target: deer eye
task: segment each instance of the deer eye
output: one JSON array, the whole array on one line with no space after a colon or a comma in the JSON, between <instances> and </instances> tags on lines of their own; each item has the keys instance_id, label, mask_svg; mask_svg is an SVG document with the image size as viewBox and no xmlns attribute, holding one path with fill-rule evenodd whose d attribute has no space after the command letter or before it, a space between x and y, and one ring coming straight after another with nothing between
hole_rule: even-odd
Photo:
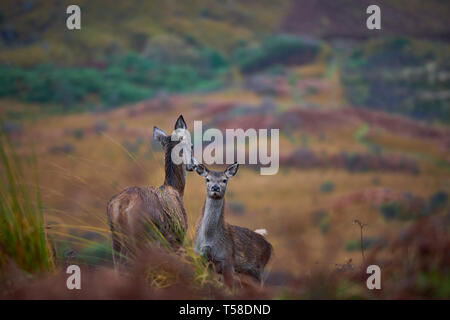
<instances>
[{"instance_id":1,"label":"deer eye","mask_svg":"<svg viewBox=\"0 0 450 320\"><path fill-rule=\"evenodd\" d=\"M224 178L223 183L227 183L227 180L225 179Z\"/></svg>"},{"instance_id":2,"label":"deer eye","mask_svg":"<svg viewBox=\"0 0 450 320\"><path fill-rule=\"evenodd\" d=\"M207 177L206 182L210 182L210 178L209 180Z\"/></svg>"}]
</instances>

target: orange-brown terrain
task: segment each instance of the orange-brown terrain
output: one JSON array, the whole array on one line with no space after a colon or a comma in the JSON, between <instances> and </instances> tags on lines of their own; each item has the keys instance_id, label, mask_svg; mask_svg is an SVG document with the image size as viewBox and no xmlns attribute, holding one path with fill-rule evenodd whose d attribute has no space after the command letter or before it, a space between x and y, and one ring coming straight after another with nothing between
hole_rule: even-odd
<instances>
[{"instance_id":1,"label":"orange-brown terrain","mask_svg":"<svg viewBox=\"0 0 450 320\"><path fill-rule=\"evenodd\" d=\"M188 171L184 200L189 227L183 252L169 256L155 251L142 258L148 283L114 276L110 235L106 215L107 200L128 186L160 186L164 180L164 162L162 148L152 140L153 125L171 133L175 119L182 114L192 134L194 120L202 120L204 128L280 128L280 167L277 175L261 176L257 165L242 165L227 187L225 218L228 223L253 229L265 228L275 253L268 265L266 287L236 293L238 298L450 298L450 199L450 134L448 112L448 44L411 40L374 41L357 47L338 40L365 41L369 36L365 30L358 32L352 22L360 7L336 13L334 1L281 1L279 7L268 0L262 5L200 0L177 7L171 2L119 3L103 17L103 5L81 1L88 12L81 33L62 33L52 16L56 9L38 0L34 8L20 11L12 2L0 6L7 22L17 16L13 41L4 36L0 58L0 85L0 123L25 169L23 184L34 190L38 180L46 233L54 265L47 274L21 272L14 262L14 254L5 254L0 240L0 289L0 298L81 297L57 288L65 283L64 267L70 263L82 264L89 280L83 298L223 298L229 294L192 252L192 241L205 197L204 179ZM416 0L410 9L386 0L386 34L449 39L442 2L433 0L426 12L430 18L416 25L412 10L422 8ZM365 267L370 264L381 265L383 291L367 291ZM218 66L203 66L204 48L217 50L211 58ZM1 201L15 200L4 183ZM286 32L295 36L265 40L267 35ZM319 41L300 40L304 31ZM8 180L4 168L0 167L1 181ZM48 81L47 87L39 81L41 75ZM43 62L42 69L28 69ZM137 52L135 56L125 56L129 50ZM415 80L412 84L397 75ZM124 55L126 63L114 57ZM219 86L206 86L217 81ZM318 50L311 54L309 46Z\"/></svg>"},{"instance_id":2,"label":"orange-brown terrain","mask_svg":"<svg viewBox=\"0 0 450 320\"><path fill-rule=\"evenodd\" d=\"M424 206L434 194L440 192L449 193L449 130L420 123L398 116L345 107L331 107L324 109L307 108L308 100L331 99L336 92L324 86L303 103L289 103L288 97L282 96L268 100L248 90L236 88L216 93L172 96L164 100L157 98L107 112L47 117L26 123L22 132L14 138L19 154L25 158L33 149L37 157L39 178L50 238L68 243L70 248L78 253L103 244L109 249L110 238L104 209L109 198L127 186L160 185L163 181L163 153L151 140L152 127L156 125L168 131L179 114L183 115L191 130L194 120L202 120L204 125L212 123L219 128L280 128L280 171L274 176L261 176L258 171L244 165L230 184L227 199L226 219L231 223L253 229L264 228L268 230L268 240L274 245L274 256L270 264L269 285L289 285L289 280L312 273L319 268L333 269L350 261L355 267L363 263L359 245L360 230L353 220L358 220L368 225L364 228L364 237L373 242L365 254L378 245L387 246L416 220L385 219L380 209L384 204L397 203L409 206ZM189 225L188 238L192 239L205 197L204 182L195 174L187 172L187 184L184 199ZM107 250L94 264L111 267L110 251ZM383 151L375 155L368 151L369 143L378 146ZM327 83L332 80L324 79L319 72L310 79ZM9 108L9 101L2 101L2 109ZM354 165L343 154L353 155ZM235 112L244 105L249 111ZM263 109L264 103L272 105L270 110ZM381 255L390 256L389 250L385 249ZM447 214L441 209L437 214Z\"/></svg>"}]
</instances>

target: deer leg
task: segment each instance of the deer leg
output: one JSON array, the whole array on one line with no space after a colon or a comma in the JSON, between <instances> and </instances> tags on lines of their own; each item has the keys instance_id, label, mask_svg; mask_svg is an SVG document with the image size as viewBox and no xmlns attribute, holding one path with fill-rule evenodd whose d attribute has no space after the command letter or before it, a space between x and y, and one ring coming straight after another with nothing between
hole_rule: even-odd
<instances>
[{"instance_id":1,"label":"deer leg","mask_svg":"<svg viewBox=\"0 0 450 320\"><path fill-rule=\"evenodd\" d=\"M131 250L129 238L123 234L120 237L116 234L113 241L113 250L114 250L113 254L115 269L120 273L125 271L129 263L132 256L132 252Z\"/></svg>"},{"instance_id":2,"label":"deer leg","mask_svg":"<svg viewBox=\"0 0 450 320\"><path fill-rule=\"evenodd\" d=\"M257 281L258 282L262 285L262 279L261 274L259 270L257 270L256 272L255 270L254 277Z\"/></svg>"},{"instance_id":3,"label":"deer leg","mask_svg":"<svg viewBox=\"0 0 450 320\"><path fill-rule=\"evenodd\" d=\"M250 269L248 270L247 270L246 274L252 278L254 280L262 285L262 281L261 272L259 269Z\"/></svg>"},{"instance_id":4,"label":"deer leg","mask_svg":"<svg viewBox=\"0 0 450 320\"><path fill-rule=\"evenodd\" d=\"M121 244L120 243L118 250L118 251L116 254L117 259L116 260L117 262L115 266L119 273L121 273L125 271L127 267L129 260L129 251L125 245Z\"/></svg>"},{"instance_id":5,"label":"deer leg","mask_svg":"<svg viewBox=\"0 0 450 320\"><path fill-rule=\"evenodd\" d=\"M120 268L121 260L121 256L122 246L120 242L120 240L113 230L112 235L112 253L114 266L117 270L118 269Z\"/></svg>"},{"instance_id":6,"label":"deer leg","mask_svg":"<svg viewBox=\"0 0 450 320\"><path fill-rule=\"evenodd\" d=\"M212 250L210 246L205 246L201 249L202 255L207 261L214 261L212 253Z\"/></svg>"},{"instance_id":7,"label":"deer leg","mask_svg":"<svg viewBox=\"0 0 450 320\"><path fill-rule=\"evenodd\" d=\"M224 280L225 285L232 290L233 290L234 286L234 282L233 279L234 269L232 265L230 264L224 264L222 267L222 272Z\"/></svg>"}]
</instances>

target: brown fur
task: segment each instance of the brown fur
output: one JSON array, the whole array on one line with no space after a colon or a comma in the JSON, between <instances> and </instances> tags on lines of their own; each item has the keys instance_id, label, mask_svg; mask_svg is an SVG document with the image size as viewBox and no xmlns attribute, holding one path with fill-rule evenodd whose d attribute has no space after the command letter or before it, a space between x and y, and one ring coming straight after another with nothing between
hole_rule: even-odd
<instances>
[{"instance_id":1,"label":"brown fur","mask_svg":"<svg viewBox=\"0 0 450 320\"><path fill-rule=\"evenodd\" d=\"M125 265L128 259L135 260L145 247L150 244L170 247L176 249L183 243L184 236L187 229L187 217L183 202L183 197L185 185L185 170L183 165L174 165L171 159L171 151L178 141L170 141L170 137L164 137L162 142L165 152L165 179L164 184L157 188L153 187L139 187L135 186L127 188L111 198L107 205L107 216L112 235L114 264L118 267Z\"/></svg>"}]
</instances>

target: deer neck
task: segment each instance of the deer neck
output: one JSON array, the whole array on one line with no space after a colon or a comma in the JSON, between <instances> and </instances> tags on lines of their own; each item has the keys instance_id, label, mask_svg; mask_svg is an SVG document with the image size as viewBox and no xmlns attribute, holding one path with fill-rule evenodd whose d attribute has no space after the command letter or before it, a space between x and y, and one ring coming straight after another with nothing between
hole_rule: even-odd
<instances>
[{"instance_id":1,"label":"deer neck","mask_svg":"<svg viewBox=\"0 0 450 320\"><path fill-rule=\"evenodd\" d=\"M165 179L164 184L172 187L178 191L181 197L184 193L185 183L185 177L186 171L185 173L184 165L182 164L177 165L173 163L171 157L171 153L172 149L171 148L165 151Z\"/></svg>"},{"instance_id":2,"label":"deer neck","mask_svg":"<svg viewBox=\"0 0 450 320\"><path fill-rule=\"evenodd\" d=\"M204 206L201 224L199 229L200 235L205 239L210 239L219 236L223 233L224 229L224 206L225 202L224 198L220 199L215 199L207 197Z\"/></svg>"}]
</instances>

